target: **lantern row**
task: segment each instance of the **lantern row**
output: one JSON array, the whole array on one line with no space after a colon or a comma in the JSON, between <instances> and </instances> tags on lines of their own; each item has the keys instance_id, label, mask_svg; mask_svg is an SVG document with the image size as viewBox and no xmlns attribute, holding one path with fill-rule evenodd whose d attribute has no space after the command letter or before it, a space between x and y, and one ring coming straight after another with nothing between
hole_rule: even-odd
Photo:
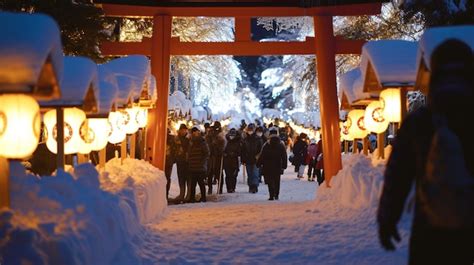
<instances>
[{"instance_id":1,"label":"lantern row","mask_svg":"<svg viewBox=\"0 0 474 265\"><path fill-rule=\"evenodd\" d=\"M97 65L90 59L83 57L63 56L59 27L51 17L40 14L35 14L0 12L0 33L3 37L0 42L0 156L12 159L23 159L31 155L37 147L41 133L49 150L57 155L72 154L83 154L104 149L108 142L115 144L123 142L127 135L133 134L146 126L148 109L153 108L156 101L156 81L151 72L149 58L141 55L133 55L112 60L106 64ZM41 116L43 116L44 127L41 131Z\"/></svg>"},{"instance_id":2,"label":"lantern row","mask_svg":"<svg viewBox=\"0 0 474 265\"><path fill-rule=\"evenodd\" d=\"M364 139L369 133L384 134L391 123L400 125L407 111L406 91L418 90L426 95L428 91L428 84L430 73L430 57L434 49L445 40L453 38L463 41L474 49L474 26L454 26L449 27L430 28L426 30L418 42L399 40L387 40L369 41L363 46L360 65L344 74L339 79L339 97L341 104L341 110L348 111L346 120L340 123L341 140L350 141L357 139ZM384 145L379 142L379 146Z\"/></svg>"}]
</instances>

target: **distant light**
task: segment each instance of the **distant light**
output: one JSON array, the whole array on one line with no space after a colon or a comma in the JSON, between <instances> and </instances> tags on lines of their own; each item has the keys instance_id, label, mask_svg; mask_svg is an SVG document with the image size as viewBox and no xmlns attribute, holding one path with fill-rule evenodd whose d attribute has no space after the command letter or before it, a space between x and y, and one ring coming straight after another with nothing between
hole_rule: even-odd
<instances>
[{"instance_id":1,"label":"distant light","mask_svg":"<svg viewBox=\"0 0 474 265\"><path fill-rule=\"evenodd\" d=\"M78 153L83 142L80 133L80 129L86 121L86 114L81 109L75 108L64 108L64 154L74 154ZM47 139L46 144L48 149L52 152L56 154L57 152L57 129L56 114L56 110L49 110L44 116L44 122L47 132Z\"/></svg>"},{"instance_id":2,"label":"distant light","mask_svg":"<svg viewBox=\"0 0 474 265\"><path fill-rule=\"evenodd\" d=\"M19 94L9 94L7 95L0 95L0 156L3 156L7 158L22 159L31 155L36 149L39 139L41 122L38 103L30 96Z\"/></svg>"},{"instance_id":3,"label":"distant light","mask_svg":"<svg viewBox=\"0 0 474 265\"><path fill-rule=\"evenodd\" d=\"M365 110L364 119L365 126L368 131L376 133L382 133L387 130L388 124L389 126L389 122L384 116L384 112L382 107L382 103L379 101L374 101L369 104Z\"/></svg>"},{"instance_id":4,"label":"distant light","mask_svg":"<svg viewBox=\"0 0 474 265\"><path fill-rule=\"evenodd\" d=\"M122 114L125 127L124 127L126 134L133 134L137 132L139 128L139 125L136 118L137 116L138 110L137 106L133 108L128 108L119 112Z\"/></svg>"}]
</instances>

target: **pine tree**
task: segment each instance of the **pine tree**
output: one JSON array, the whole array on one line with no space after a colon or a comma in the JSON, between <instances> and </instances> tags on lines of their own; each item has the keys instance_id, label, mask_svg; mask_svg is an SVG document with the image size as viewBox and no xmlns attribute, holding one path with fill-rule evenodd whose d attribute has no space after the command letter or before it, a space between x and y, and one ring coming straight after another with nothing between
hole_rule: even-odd
<instances>
[{"instance_id":1,"label":"pine tree","mask_svg":"<svg viewBox=\"0 0 474 265\"><path fill-rule=\"evenodd\" d=\"M80 55L88 57L97 61L103 61L98 48L100 42L108 38L109 34L106 29L112 25L111 20L103 16L103 11L99 8L93 5L90 0L52 0L48 1L26 0L0 0L0 9L6 11L13 11L33 13L44 13L53 17L59 25L61 31L61 35L64 53L67 55Z\"/></svg>"}]
</instances>

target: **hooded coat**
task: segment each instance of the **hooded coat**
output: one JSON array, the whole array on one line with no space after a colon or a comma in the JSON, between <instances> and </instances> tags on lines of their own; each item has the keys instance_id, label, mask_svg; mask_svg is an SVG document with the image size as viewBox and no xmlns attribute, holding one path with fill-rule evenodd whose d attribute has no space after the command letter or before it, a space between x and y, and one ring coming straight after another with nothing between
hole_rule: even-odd
<instances>
[{"instance_id":1,"label":"hooded coat","mask_svg":"<svg viewBox=\"0 0 474 265\"><path fill-rule=\"evenodd\" d=\"M287 155L285 146L280 139L278 135L272 135L267 142L263 145L261 153L258 160L257 166L262 166L263 170L263 174L266 178L268 176L281 175L283 170L287 168Z\"/></svg>"}]
</instances>

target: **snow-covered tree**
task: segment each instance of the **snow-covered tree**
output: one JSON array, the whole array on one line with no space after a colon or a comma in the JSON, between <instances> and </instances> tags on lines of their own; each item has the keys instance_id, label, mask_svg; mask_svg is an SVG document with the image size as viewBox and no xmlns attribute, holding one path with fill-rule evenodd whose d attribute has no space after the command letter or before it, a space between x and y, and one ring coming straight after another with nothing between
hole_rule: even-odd
<instances>
[{"instance_id":1,"label":"snow-covered tree","mask_svg":"<svg viewBox=\"0 0 474 265\"><path fill-rule=\"evenodd\" d=\"M406 20L416 19L421 20L429 27L443 25L466 24L474 24L474 1L470 0L446 0L442 1L428 0L395 0L394 2L398 5L403 12L403 18Z\"/></svg>"}]
</instances>

